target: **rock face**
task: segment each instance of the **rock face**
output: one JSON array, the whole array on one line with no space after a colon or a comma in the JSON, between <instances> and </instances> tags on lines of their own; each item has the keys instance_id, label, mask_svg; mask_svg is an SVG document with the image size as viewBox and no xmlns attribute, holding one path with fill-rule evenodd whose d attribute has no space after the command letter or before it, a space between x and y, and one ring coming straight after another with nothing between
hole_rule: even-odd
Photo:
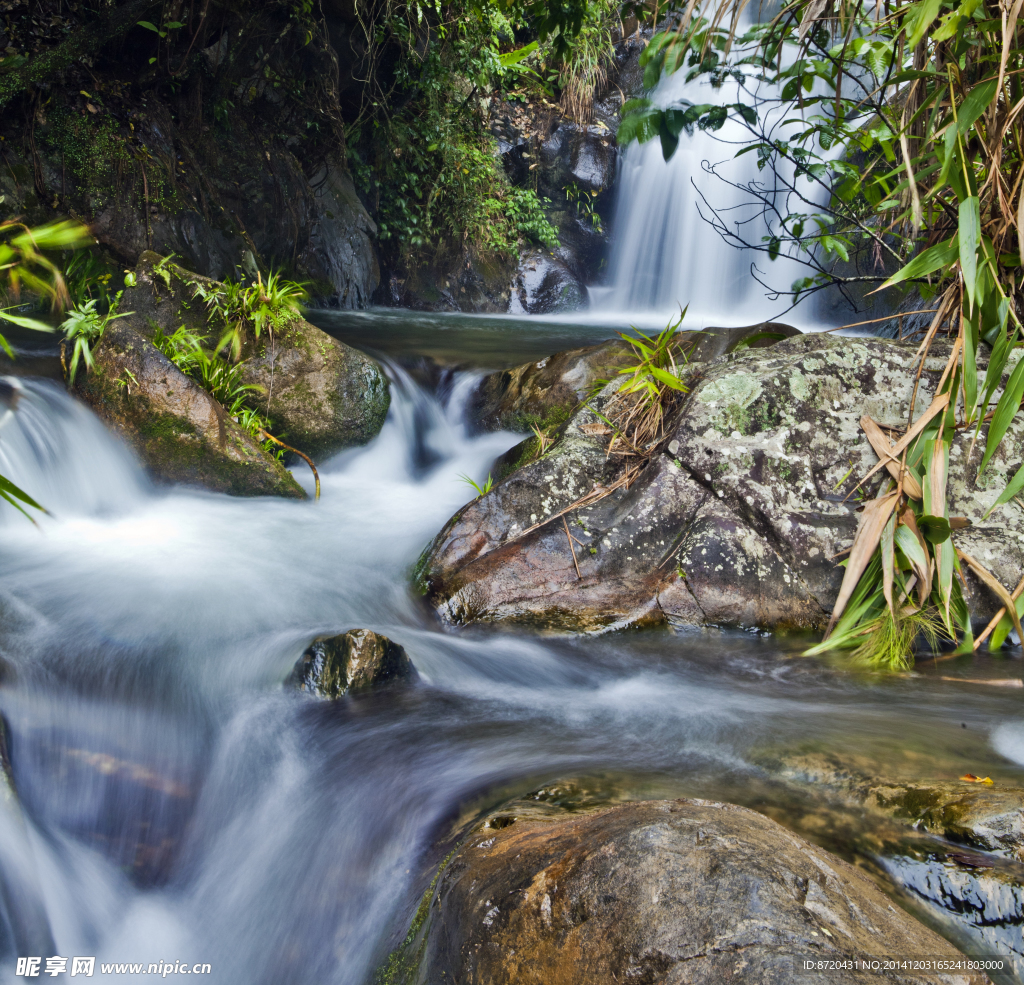
<instances>
[{"instance_id":1,"label":"rock face","mask_svg":"<svg viewBox=\"0 0 1024 985\"><path fill-rule=\"evenodd\" d=\"M755 982L763 984L823 981L823 973L804 969L803 960L839 961L870 956L933 956L955 960L961 955L946 941L895 906L862 872L749 809L706 801L680 800L633 803L549 822L510 818L507 812L473 833L442 873L428 920L419 981L456 981L466 985L605 985L609 982L682 983ZM984 982L983 975L891 972L885 977L897 982ZM862 971L828 971L829 982L861 982Z\"/></svg>"},{"instance_id":2,"label":"rock face","mask_svg":"<svg viewBox=\"0 0 1024 985\"><path fill-rule=\"evenodd\" d=\"M112 322L93 351L96 368L86 374L80 369L73 391L134 448L157 481L184 484L235 495L279 495L292 498L306 498L303 490L287 470L232 420L214 398L179 370L125 319Z\"/></svg>"},{"instance_id":3,"label":"rock face","mask_svg":"<svg viewBox=\"0 0 1024 985\"><path fill-rule=\"evenodd\" d=\"M568 266L556 254L542 250L532 250L522 255L513 285L508 312L512 314L544 314L576 310L587 305L586 288Z\"/></svg>"},{"instance_id":4,"label":"rock face","mask_svg":"<svg viewBox=\"0 0 1024 985\"><path fill-rule=\"evenodd\" d=\"M515 259L482 253L470 243L460 253L409 269L401 267L390 272L386 282L381 285L377 296L381 303L424 311L503 313L508 311L512 283L516 269Z\"/></svg>"},{"instance_id":5,"label":"rock face","mask_svg":"<svg viewBox=\"0 0 1024 985\"><path fill-rule=\"evenodd\" d=\"M819 628L827 621L843 575L833 558L851 545L857 522L856 503L847 499L857 482L877 461L858 424L865 412L883 426L904 426L914 388L915 347L890 341L817 335L788 338L767 351L741 351L709 363L691 364L691 391L650 461L625 484L630 459L608 458L600 413L616 384L573 413L557 444L541 458L523 466L453 517L421 558L417 581L448 623L503 622L567 631L593 631L667 619L675 625L725 625ZM959 547L982 561L1006 586L1015 584L1024 565L1024 513L1004 506L983 523L982 517L1024 459L1024 422L1017 418L982 477L977 475L984 441L978 443L969 462L970 435L958 434L951 453L950 511L975 523L954 535ZM926 409L946 359L940 346L928 361L917 398L916 415ZM966 595L976 617L984 618L998 606L969 574ZM574 539L570 541L559 515L563 512ZM618 479L624 484L605 495Z\"/></svg>"},{"instance_id":6,"label":"rock face","mask_svg":"<svg viewBox=\"0 0 1024 985\"><path fill-rule=\"evenodd\" d=\"M815 791L829 794L847 804L883 814L935 835L1024 862L1024 789L999 784L992 786L955 780L935 781L877 777L831 754L788 755L779 765L778 775L793 783L812 786Z\"/></svg>"},{"instance_id":7,"label":"rock face","mask_svg":"<svg viewBox=\"0 0 1024 985\"><path fill-rule=\"evenodd\" d=\"M317 459L348 446L362 444L372 439L382 427L390 402L389 384L377 362L299 318L273 337L247 338L242 350L244 383L260 386L262 393L255 398L261 411L268 414L276 435ZM182 324L214 345L224 328L212 321L203 303L194 298L194 283L213 283L172 263L161 264L156 254L144 253L136 270L137 286L125 292L120 308L137 312L133 324L150 337L157 327L169 334Z\"/></svg>"},{"instance_id":8,"label":"rock face","mask_svg":"<svg viewBox=\"0 0 1024 985\"><path fill-rule=\"evenodd\" d=\"M417 674L404 649L386 637L365 629L356 629L340 635L316 638L296 664L287 683L320 697L335 698L354 692L364 691L389 681L413 678Z\"/></svg>"}]
</instances>

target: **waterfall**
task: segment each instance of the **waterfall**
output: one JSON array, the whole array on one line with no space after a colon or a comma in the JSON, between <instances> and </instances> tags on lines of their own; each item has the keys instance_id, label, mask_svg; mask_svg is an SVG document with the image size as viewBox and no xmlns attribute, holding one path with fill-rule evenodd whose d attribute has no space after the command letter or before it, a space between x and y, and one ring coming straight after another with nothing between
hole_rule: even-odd
<instances>
[{"instance_id":1,"label":"waterfall","mask_svg":"<svg viewBox=\"0 0 1024 985\"><path fill-rule=\"evenodd\" d=\"M760 204L736 187L759 181L768 187L774 178L770 170L758 171L756 154L750 153L734 159L736 151L750 142L750 132L732 117L715 133L694 128L692 136L682 132L675 155L666 163L659 139L629 145L623 156L610 265L612 285L601 306L618 312L668 316L689 304L689 319L709 317L719 324L751 324L789 307L785 298L770 302L767 289L752 276L751 263L756 265L761 280L774 287L788 289L794 280L808 273L806 267L783 255L771 262L765 253L737 248L726 241L708 224L712 207L729 229L739 228L746 242L760 243L768 228L759 214ZM704 77L686 83L684 69L674 74L664 76L650 98L659 107L688 102L723 104L748 100L732 78L715 90ZM780 121L769 116L765 122L781 134ZM709 173L705 165L716 166L717 175Z\"/></svg>"}]
</instances>

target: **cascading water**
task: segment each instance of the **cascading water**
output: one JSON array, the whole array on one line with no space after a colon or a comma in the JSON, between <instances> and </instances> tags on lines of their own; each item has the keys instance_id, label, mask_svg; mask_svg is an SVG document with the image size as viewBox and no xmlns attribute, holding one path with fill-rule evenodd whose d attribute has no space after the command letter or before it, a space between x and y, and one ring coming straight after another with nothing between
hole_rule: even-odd
<instances>
[{"instance_id":1,"label":"cascading water","mask_svg":"<svg viewBox=\"0 0 1024 985\"><path fill-rule=\"evenodd\" d=\"M760 280L783 289L808 272L804 266L783 255L770 262L766 254L736 247L716 232L709 222L713 209L728 229L738 229L744 241L759 244L769 230L761 214L762 205L741 189L753 182L770 189L773 178L771 171L759 172L755 153L733 159L736 151L750 143L750 131L731 116L718 131L683 132L673 157L665 162L659 139L629 145L622 158L611 260L611 287L601 299L602 307L619 313L666 317L689 305L689 324L710 317L717 324L752 324L766 319L766 289L751 273L751 264L757 264ZM684 102L722 105L750 100L731 77L716 89L703 77L686 83L686 68L664 77L649 98L661 108ZM762 123L768 128L779 128L778 110L770 110ZM717 174L710 173L705 164L713 165Z\"/></svg>"},{"instance_id":2,"label":"cascading water","mask_svg":"<svg viewBox=\"0 0 1024 985\"><path fill-rule=\"evenodd\" d=\"M36 527L15 514L0 527L0 648L5 676L0 695L18 798L0 798L0 981L14 981L15 955L96 956L95 981L146 981L150 962L210 963L217 985L365 985L404 932L436 864L467 815L561 778L585 776L605 796L704 796L741 802L791 804L751 761L759 748L815 743L824 748L897 748L912 735L954 776L972 769L1001 776L986 743L990 729L1010 729L1020 712L1012 695L951 692L927 679L892 681L883 687L840 678L816 662L778 659L780 642L741 634L678 636L650 633L572 640L441 632L408 589L410 570L423 546L473 494L458 473L480 478L519 435L471 433L463 419L475 376L449 376L440 399L391 365L393 407L378 439L323 464L321 502L247 499L150 486L131 454L85 410L51 384L27 381L21 405L2 430L0 470L52 508ZM405 645L422 678L413 686L326 703L281 687L294 662L314 635L370 627ZM143 965L143 973L103 973L106 962Z\"/></svg>"}]
</instances>

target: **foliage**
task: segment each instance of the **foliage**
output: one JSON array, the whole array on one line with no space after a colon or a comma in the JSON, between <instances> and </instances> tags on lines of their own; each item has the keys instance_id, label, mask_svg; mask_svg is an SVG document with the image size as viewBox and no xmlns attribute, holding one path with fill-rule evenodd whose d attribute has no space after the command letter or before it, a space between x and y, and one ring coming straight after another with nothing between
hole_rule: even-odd
<instances>
[{"instance_id":1,"label":"foliage","mask_svg":"<svg viewBox=\"0 0 1024 985\"><path fill-rule=\"evenodd\" d=\"M857 645L877 662L894 665L899 649L909 659L913 624L940 626L945 635L972 646L970 619L958 588L964 565L1003 602L1007 619L1020 625L1014 597L977 561L955 547L946 494L950 449L957 430L983 442L982 474L1022 409L1024 360L1019 361L1000 391L1011 353L1021 346L1019 263L1024 252L1024 87L1024 34L1019 4L992 11L978 0L907 0L881 8L816 0L793 0L771 21L735 38L739 0L710 0L688 8L644 53L645 84L654 85L662 73L687 69L688 77L706 76L713 86L735 83L740 101L724 105L682 103L664 108L636 100L619 134L621 140L659 138L666 158L672 154L684 129L719 130L731 116L750 134L738 154L757 153L758 169L774 171L773 181L746 184L740 189L761 203L768 232L760 242L749 242L741 225L730 227L706 201L710 222L734 244L799 259L811 269L789 289L794 299L836 283L844 291L854 283L915 284L923 297L934 299L934 316L917 354L922 363L941 328L956 339L932 408L908 426L892 450L874 422L864 419L869 438L891 477L864 509L826 641L831 647ZM1001 508L1024 487L1024 465L989 509ZM850 264L866 254L875 268L867 273L848 273ZM989 349L987 368L978 366L982 350Z\"/></svg>"},{"instance_id":2,"label":"foliage","mask_svg":"<svg viewBox=\"0 0 1024 985\"><path fill-rule=\"evenodd\" d=\"M286 279L277 272L271 271L264 282L262 272L258 274L256 283L234 282L193 282L194 297L202 300L210 311L224 322L224 331L216 346L217 353L229 345L235 361L239 358L245 331L249 330L257 341L265 331L272 338L275 331L281 332L293 321L301 317L301 304L308 296L305 284Z\"/></svg>"},{"instance_id":3,"label":"foliage","mask_svg":"<svg viewBox=\"0 0 1024 985\"><path fill-rule=\"evenodd\" d=\"M87 301L83 304L70 309L60 328L68 342L72 344L72 351L68 373L69 382L74 381L80 359L91 370L93 366L92 347L102 336L108 324L117 318L126 317L134 312L117 313L117 308L122 292L117 293L105 314L98 310L98 299L94 298Z\"/></svg>"},{"instance_id":4,"label":"foliage","mask_svg":"<svg viewBox=\"0 0 1024 985\"><path fill-rule=\"evenodd\" d=\"M472 478L465 474L460 474L459 479L468 484L477 492L477 499L487 494L493 489L493 480L490 472L482 485L477 484Z\"/></svg>"},{"instance_id":5,"label":"foliage","mask_svg":"<svg viewBox=\"0 0 1024 985\"><path fill-rule=\"evenodd\" d=\"M609 70L614 62L613 30L620 24L615 3L595 2L588 4L582 23L570 46L558 58L555 52L558 69L557 79L560 90L559 104L563 115L583 125L592 123L594 98L607 83Z\"/></svg>"},{"instance_id":6,"label":"foliage","mask_svg":"<svg viewBox=\"0 0 1024 985\"><path fill-rule=\"evenodd\" d=\"M36 297L50 300L54 309L60 310L68 300L67 288L59 268L46 252L78 247L88 240L88 230L78 222L56 222L31 228L16 220L4 220L0 225L0 294L18 300L23 290ZM0 474L0 497L28 517L24 505L45 512L44 508L23 490L4 476ZM20 327L52 332L50 325L33 318L15 314L8 308L0 308L0 318ZM7 413L13 412L19 396L18 389L12 386ZM5 336L0 333L0 345L10 359L14 359L14 353Z\"/></svg>"},{"instance_id":7,"label":"foliage","mask_svg":"<svg viewBox=\"0 0 1024 985\"><path fill-rule=\"evenodd\" d=\"M427 259L458 252L468 240L487 255L517 256L519 239L533 240L552 249L559 244L535 191L510 184L489 134L482 133L478 96L527 70L525 60L537 51L534 42L501 56L499 48L517 33L512 21L523 13L496 3L469 5L461 1L445 5L389 6L377 24L378 45L400 51L390 87L369 102L349 128L350 159L356 181L376 213L380 240L397 260Z\"/></svg>"},{"instance_id":8,"label":"foliage","mask_svg":"<svg viewBox=\"0 0 1024 985\"><path fill-rule=\"evenodd\" d=\"M169 335L158 329L153 338L153 343L175 366L201 386L223 405L233 419L248 433L260 442L265 451L279 459L283 456L284 447L269 437L269 421L248 402L252 394L263 391L260 387L242 382L243 366L203 349L203 340L182 326Z\"/></svg>"},{"instance_id":9,"label":"foliage","mask_svg":"<svg viewBox=\"0 0 1024 985\"><path fill-rule=\"evenodd\" d=\"M24 291L34 298L49 300L54 309L61 310L69 301L68 291L60 269L47 253L77 247L88 241L88 229L79 223L69 221L49 223L32 229L17 220L5 220L0 223L0 295L18 301ZM51 326L36 319L14 313L16 306L0 308L0 318L20 327L42 331L52 331ZM13 359L13 352L6 338L0 333L0 346Z\"/></svg>"}]
</instances>

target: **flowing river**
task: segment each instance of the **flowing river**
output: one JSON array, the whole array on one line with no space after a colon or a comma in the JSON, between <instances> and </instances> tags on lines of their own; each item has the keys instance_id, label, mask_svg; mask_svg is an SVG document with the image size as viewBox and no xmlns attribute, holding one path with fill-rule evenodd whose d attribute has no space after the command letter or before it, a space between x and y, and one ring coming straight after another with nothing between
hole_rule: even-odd
<instances>
[{"instance_id":1,"label":"flowing river","mask_svg":"<svg viewBox=\"0 0 1024 985\"><path fill-rule=\"evenodd\" d=\"M875 679L797 656L804 641L739 633L645 631L573 640L482 632L442 633L409 588L409 571L425 544L470 494L461 471L479 480L517 435L468 433L462 409L476 375L450 372L428 393L392 362L393 404L385 429L368 447L341 453L323 466L321 502L245 499L152 487L127 450L55 383L34 379L19 413L3 427L0 469L48 505L54 515L35 527L6 509L0 529L0 653L10 666L0 697L22 811L9 802L0 811L2 976L10 978L16 954L96 955L98 962L207 962L221 983L365 983L401 937L440 857L472 818L515 795L575 802L690 795L746 802L869 869L893 891L943 867L927 839L913 846L865 815L832 811L775 779L765 757L785 749L837 750L891 772L912 764L917 776L954 777L967 771L1018 784L1024 780L1019 692L944 682L948 665L921 665L918 677ZM291 667L314 635L369 626L405 645L422 678L416 685L325 703L281 686ZM900 898L974 953L1021 949L1020 914L1010 901L1005 927L973 930L906 891ZM452 345L480 363L531 351L528 326L502 333L434 318L434 337L453 330ZM396 321L364 314L360 322L381 348ZM981 655L969 676L1006 676L1007 666Z\"/></svg>"}]
</instances>

